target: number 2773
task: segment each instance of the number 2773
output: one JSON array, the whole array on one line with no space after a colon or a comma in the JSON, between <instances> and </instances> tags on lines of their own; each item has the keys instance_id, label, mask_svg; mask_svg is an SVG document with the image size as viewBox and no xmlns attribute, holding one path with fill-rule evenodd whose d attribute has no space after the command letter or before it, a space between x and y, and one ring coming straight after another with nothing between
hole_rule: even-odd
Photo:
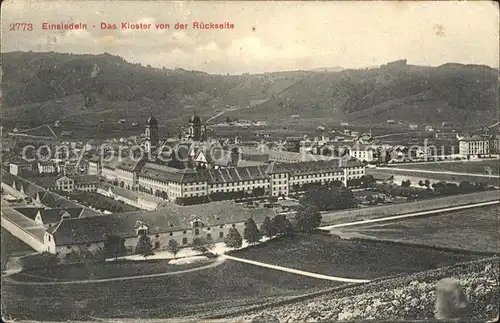
<instances>
[{"instance_id":1,"label":"number 2773","mask_svg":"<svg viewBox=\"0 0 500 323\"><path fill-rule=\"evenodd\" d=\"M31 23L12 23L10 24L9 25L9 31L32 31L33 29L33 24Z\"/></svg>"}]
</instances>

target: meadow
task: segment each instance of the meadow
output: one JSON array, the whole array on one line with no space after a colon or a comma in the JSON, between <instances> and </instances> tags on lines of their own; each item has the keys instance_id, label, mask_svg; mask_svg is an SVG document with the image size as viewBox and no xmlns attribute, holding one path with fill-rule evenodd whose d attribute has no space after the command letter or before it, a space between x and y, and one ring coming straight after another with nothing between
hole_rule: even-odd
<instances>
[{"instance_id":1,"label":"meadow","mask_svg":"<svg viewBox=\"0 0 500 323\"><path fill-rule=\"evenodd\" d=\"M498 252L500 237L498 225L499 223L499 205L489 206L445 213L426 217L422 217L393 222L359 226L348 229L343 229L344 231L357 233L377 239L419 244L441 247L461 249L482 252Z\"/></svg>"},{"instance_id":2,"label":"meadow","mask_svg":"<svg viewBox=\"0 0 500 323\"><path fill-rule=\"evenodd\" d=\"M319 233L310 235L298 234L294 236L275 239L252 248L236 251L230 254L233 256L291 268L322 274L347 278L372 279L406 273L411 273L438 268L461 262L478 259L480 256L440 250L417 246L401 245L379 241L371 241L356 239L341 239L333 235Z\"/></svg>"},{"instance_id":3,"label":"meadow","mask_svg":"<svg viewBox=\"0 0 500 323\"><path fill-rule=\"evenodd\" d=\"M497 159L493 160L489 159L490 160L484 160L474 161L476 160L468 161L442 162L413 164L407 165L402 164L397 166L399 168L420 170L441 171L464 173L481 174L488 175L490 170L492 175L498 175L500 167L500 161Z\"/></svg>"},{"instance_id":4,"label":"meadow","mask_svg":"<svg viewBox=\"0 0 500 323\"><path fill-rule=\"evenodd\" d=\"M8 277L2 280L2 313L4 318L13 318L19 320L95 320L99 318L166 318L188 316L197 316L233 308L261 304L269 301L340 285L340 283L305 277L227 260L221 265L204 270L176 275L115 282L109 282L89 284L43 285L21 285L13 283Z\"/></svg>"}]
</instances>

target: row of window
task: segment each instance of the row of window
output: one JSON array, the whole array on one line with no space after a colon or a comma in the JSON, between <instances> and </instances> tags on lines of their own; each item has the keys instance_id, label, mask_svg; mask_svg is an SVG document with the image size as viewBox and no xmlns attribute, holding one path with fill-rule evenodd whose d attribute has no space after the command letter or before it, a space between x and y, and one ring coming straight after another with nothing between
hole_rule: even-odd
<instances>
[{"instance_id":1,"label":"row of window","mask_svg":"<svg viewBox=\"0 0 500 323\"><path fill-rule=\"evenodd\" d=\"M233 186L237 186L253 184L262 184L266 182L268 182L264 180L249 180L249 181L225 183L223 184L212 184L211 187L218 187Z\"/></svg>"}]
</instances>

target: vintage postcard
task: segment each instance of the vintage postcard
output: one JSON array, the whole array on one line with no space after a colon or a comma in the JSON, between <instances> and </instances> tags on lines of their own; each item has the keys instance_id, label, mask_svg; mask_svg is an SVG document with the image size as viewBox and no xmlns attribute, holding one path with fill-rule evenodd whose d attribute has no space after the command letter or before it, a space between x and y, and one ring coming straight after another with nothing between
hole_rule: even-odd
<instances>
[{"instance_id":1,"label":"vintage postcard","mask_svg":"<svg viewBox=\"0 0 500 323\"><path fill-rule=\"evenodd\" d=\"M7 0L1 6L1 314L4 322L349 322L370 321L393 322L495 322L499 309L499 4L490 1L54 1Z\"/></svg>"}]
</instances>

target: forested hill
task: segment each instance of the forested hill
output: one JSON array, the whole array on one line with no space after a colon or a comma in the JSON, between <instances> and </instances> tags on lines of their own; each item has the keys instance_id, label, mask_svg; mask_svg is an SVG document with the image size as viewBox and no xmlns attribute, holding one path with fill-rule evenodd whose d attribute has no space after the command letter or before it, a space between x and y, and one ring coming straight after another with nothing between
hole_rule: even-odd
<instances>
[{"instance_id":1,"label":"forested hill","mask_svg":"<svg viewBox=\"0 0 500 323\"><path fill-rule=\"evenodd\" d=\"M298 113L303 118L313 118L317 117L335 120L341 119L359 123L380 122L390 119L421 123L439 123L443 121L459 123L482 123L498 118L498 70L489 67L476 65L447 64L437 67L408 66L405 61L396 61L377 68L334 71L330 69L319 69L311 71L295 71L248 75L213 75L197 71L162 69L128 63L120 57L107 54L95 55L79 55L55 53L11 52L2 54L3 80L2 84L3 106L7 108L5 118L17 118L31 115L35 108L39 116L32 123L47 122L54 118L64 118L66 114L79 115L73 108L59 107L55 114L45 110L54 101L66 103L65 98L77 96L78 109L89 115L113 111L113 116L138 117L150 110L169 118L179 115L191 114L194 108L207 118L226 106L236 106L232 116L256 119L281 120Z\"/></svg>"}]
</instances>

